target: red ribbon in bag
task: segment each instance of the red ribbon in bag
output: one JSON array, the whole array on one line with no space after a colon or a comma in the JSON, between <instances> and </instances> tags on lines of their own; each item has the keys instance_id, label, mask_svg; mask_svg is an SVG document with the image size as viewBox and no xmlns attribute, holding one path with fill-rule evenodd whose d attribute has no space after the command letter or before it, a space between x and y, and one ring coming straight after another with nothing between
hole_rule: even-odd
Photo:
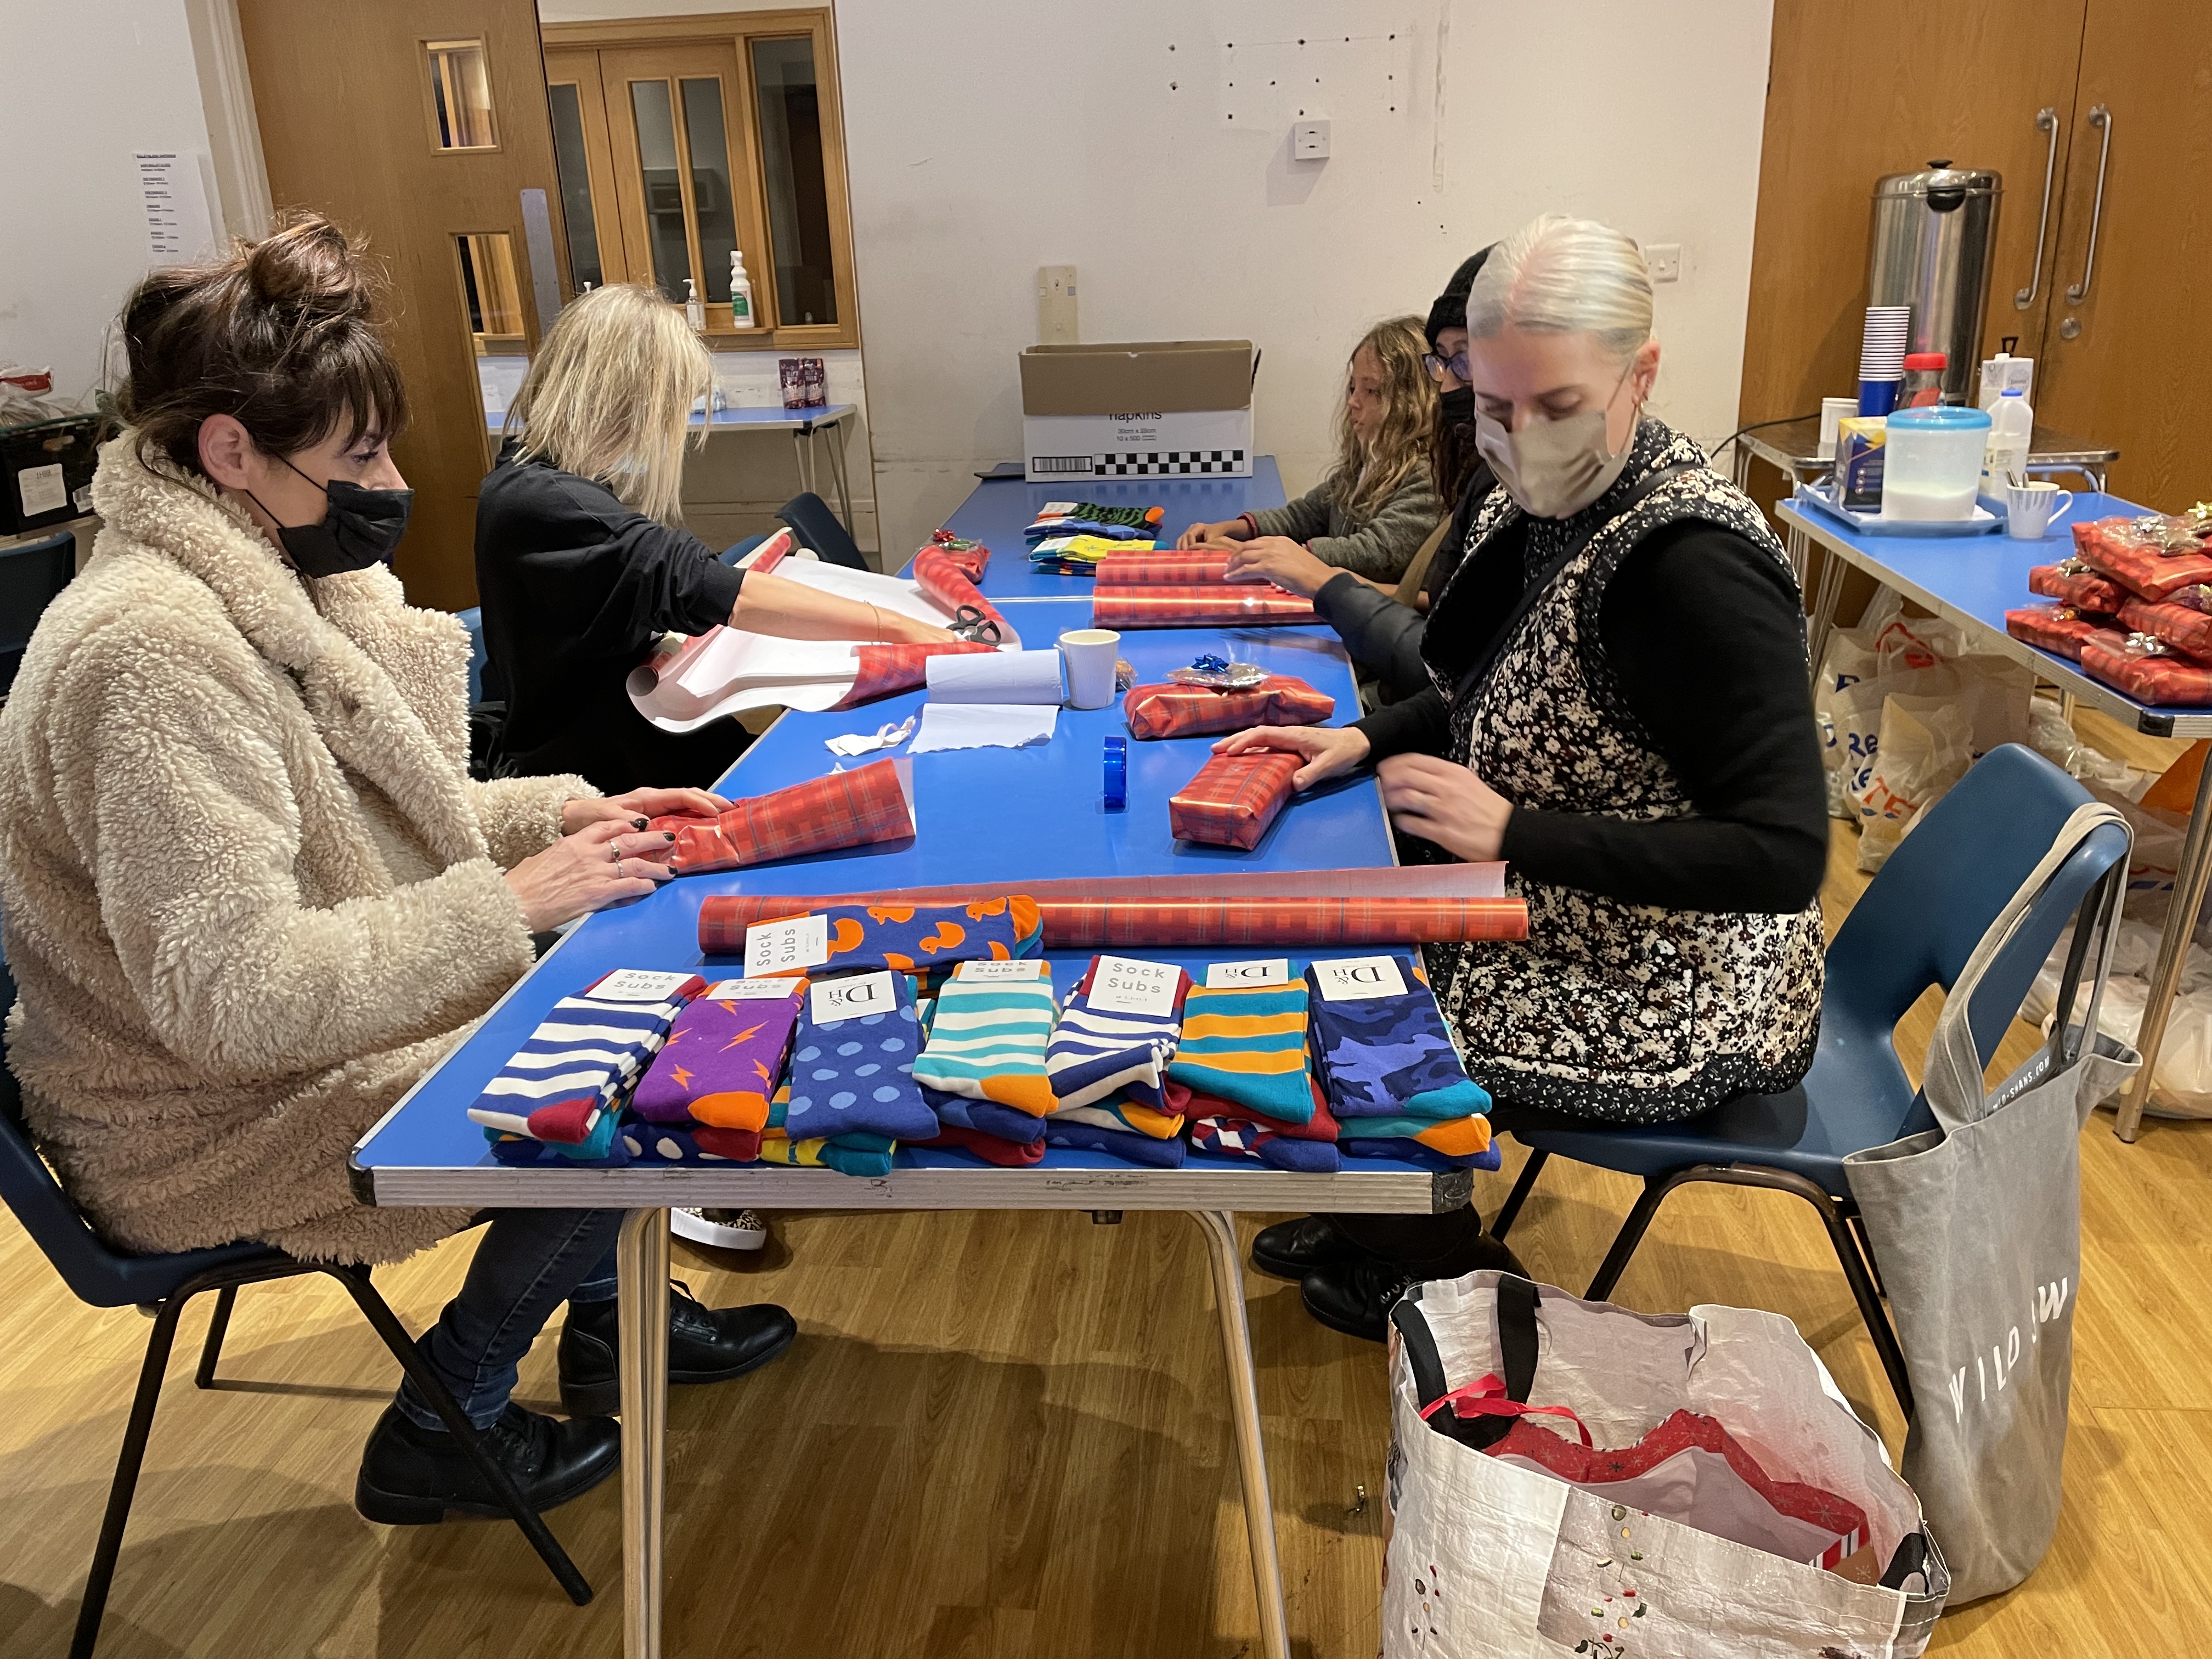
<instances>
[{"instance_id":1,"label":"red ribbon in bag","mask_svg":"<svg viewBox=\"0 0 2212 1659\"><path fill-rule=\"evenodd\" d=\"M1462 1419L1480 1415L1516 1417L1539 1413L1561 1415L1573 1422L1583 1448L1593 1447L1591 1437L1572 1409L1563 1406L1537 1406L1510 1399L1505 1382L1495 1374L1486 1374L1473 1382L1448 1392L1419 1410L1425 1421L1448 1405Z\"/></svg>"}]
</instances>

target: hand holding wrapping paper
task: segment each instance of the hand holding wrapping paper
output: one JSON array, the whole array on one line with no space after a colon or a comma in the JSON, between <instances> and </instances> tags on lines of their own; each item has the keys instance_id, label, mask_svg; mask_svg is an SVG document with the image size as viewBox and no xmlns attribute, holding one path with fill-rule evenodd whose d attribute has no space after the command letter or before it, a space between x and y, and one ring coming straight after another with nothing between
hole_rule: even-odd
<instances>
[{"instance_id":1,"label":"hand holding wrapping paper","mask_svg":"<svg viewBox=\"0 0 2212 1659\"><path fill-rule=\"evenodd\" d=\"M737 803L713 822L684 818L654 820L653 825L677 835L672 868L679 875L726 870L792 857L903 838L915 834L908 761L884 759L852 771L842 771Z\"/></svg>"},{"instance_id":2,"label":"hand holding wrapping paper","mask_svg":"<svg viewBox=\"0 0 2212 1659\"><path fill-rule=\"evenodd\" d=\"M1249 850L1256 846L1291 796L1293 778L1302 763L1298 756L1275 750L1252 750L1237 755L1213 755L1188 783L1169 799L1171 831L1178 839Z\"/></svg>"},{"instance_id":3,"label":"hand holding wrapping paper","mask_svg":"<svg viewBox=\"0 0 2212 1659\"><path fill-rule=\"evenodd\" d=\"M1224 692L1202 685L1165 683L1132 687L1124 700L1124 712L1131 735L1143 740L1240 731L1255 726L1292 726L1323 723L1334 714L1335 700L1297 677L1270 675L1251 688Z\"/></svg>"}]
</instances>

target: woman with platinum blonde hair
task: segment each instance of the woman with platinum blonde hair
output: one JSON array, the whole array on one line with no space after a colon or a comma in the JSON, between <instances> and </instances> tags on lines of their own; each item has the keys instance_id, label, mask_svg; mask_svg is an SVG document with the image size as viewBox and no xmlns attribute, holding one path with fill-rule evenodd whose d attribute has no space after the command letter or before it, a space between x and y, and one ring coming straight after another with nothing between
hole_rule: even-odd
<instances>
[{"instance_id":1,"label":"woman with platinum blonde hair","mask_svg":"<svg viewBox=\"0 0 2212 1659\"><path fill-rule=\"evenodd\" d=\"M1798 586L1783 549L1753 502L1710 467L1698 446L1646 412L1661 362L1647 267L1631 238L1589 221L1546 216L1493 251L1468 294L1465 378L1474 392L1477 446L1498 481L1473 514L1462 559L1433 605L1421 645L1431 689L1344 728L1267 728L1224 739L1220 750L1289 749L1304 758L1297 787L1374 763L1397 829L1464 861L1502 860L1530 915L1526 942L1428 946L1430 975L1473 1077L1493 1096L1496 1125L1593 1119L1646 1123L1690 1118L1735 1097L1787 1091L1810 1066L1820 1014L1826 821ZM1381 1340L1389 1305L1406 1283L1512 1261L1472 1210L1422 1218L1311 1218L1266 1230L1254 1245L1258 1266L1302 1280L1305 1304L1323 1323Z\"/></svg>"},{"instance_id":2,"label":"woman with platinum blonde hair","mask_svg":"<svg viewBox=\"0 0 2212 1659\"><path fill-rule=\"evenodd\" d=\"M713 359L681 312L649 288L619 283L589 292L567 307L546 335L508 411L506 444L478 498L476 557L488 659L487 694L507 704L493 764L500 774L575 773L612 792L647 782L711 786L744 748L748 734L732 720L680 736L660 731L635 710L624 681L664 631L696 634L718 624L791 639L918 641L949 641L946 630L773 574L749 574L720 562L717 551L679 527L681 477L690 410L713 390Z\"/></svg>"}]
</instances>

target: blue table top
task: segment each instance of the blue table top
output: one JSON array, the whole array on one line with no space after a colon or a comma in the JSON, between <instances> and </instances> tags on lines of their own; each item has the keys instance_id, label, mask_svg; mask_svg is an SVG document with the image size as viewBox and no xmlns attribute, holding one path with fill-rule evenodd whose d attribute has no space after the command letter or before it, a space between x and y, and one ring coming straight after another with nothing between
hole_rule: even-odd
<instances>
[{"instance_id":1,"label":"blue table top","mask_svg":"<svg viewBox=\"0 0 2212 1659\"><path fill-rule=\"evenodd\" d=\"M1048 501L1086 501L1106 506L1161 506L1165 510L1158 545L1170 548L1182 532L1194 523L1218 521L1282 505L1285 498L1274 457L1255 456L1252 477L1139 477L1117 480L1103 478L1031 483L1018 478L982 480L944 527L989 546L993 555L980 590L990 599L1060 598L1088 594L1091 578L1039 573L1029 562L1029 548L1022 532Z\"/></svg>"},{"instance_id":2,"label":"blue table top","mask_svg":"<svg viewBox=\"0 0 2212 1659\"><path fill-rule=\"evenodd\" d=\"M1294 800L1251 853L1177 842L1169 833L1166 798L1197 772L1214 738L1129 741L1128 808L1109 814L1101 803L1103 738L1127 732L1118 702L1101 711L1061 710L1049 745L932 753L913 758L919 834L911 841L804 858L752 870L676 878L645 899L586 918L355 1151L355 1169L365 1174L468 1171L470 1195L434 1197L388 1179L374 1190L393 1202L593 1201L577 1190L577 1177L649 1171L649 1179L692 1183L763 1174L763 1166L634 1167L629 1171L513 1170L495 1164L465 1110L556 1002L616 967L676 969L702 966L696 926L703 898L724 892L810 893L1003 878L1015 890L1022 878L1200 872L1207 866L1272 871L1389 866L1395 857L1373 778L1352 779ZM1143 683L1208 649L1305 678L1338 700L1334 725L1358 717L1352 669L1333 633L1317 627L1230 631L1173 630L1124 633L1122 650ZM902 720L926 700L916 691L838 714L786 713L739 760L720 786L724 793L756 794L829 772L836 763L823 739ZM1101 1154L1055 1150L1031 1170L984 1170L962 1155L902 1149L899 1169L973 1169L995 1181L1035 1177L1030 1192L1058 1171L1153 1184L1178 1172L1140 1170ZM1232 1176L1253 1198L1243 1205L1217 1197L1170 1207L1288 1207L1325 1201L1324 1188L1283 1184L1341 1181L1194 1158L1211 1177ZM1088 626L1088 600L1025 601L1019 619L1035 647L1048 647L1062 629ZM1399 1176L1399 1201L1349 1207L1407 1208L1403 1177L1428 1173L1391 1160L1347 1160L1347 1176ZM1144 952L1148 957L1196 966L1239 953ZM808 1202L831 1201L866 1184L811 1184ZM768 1169L770 1180L800 1180L825 1171ZM1053 953L1070 965L1087 960L1088 952ZM1075 981L1073 967L1055 975L1062 991ZM662 1202L714 1202L679 1194Z\"/></svg>"},{"instance_id":3,"label":"blue table top","mask_svg":"<svg viewBox=\"0 0 2212 1659\"><path fill-rule=\"evenodd\" d=\"M2133 728L2158 735L2212 736L2212 708L2151 708L2086 676L2076 664L2013 639L2005 631L2005 611L2049 601L2029 591L2028 570L2071 556L2071 524L2142 514L2150 510L2110 495L2081 491L2041 541L2016 541L2002 532L1964 537L1926 538L1861 533L1840 520L1798 501L1784 501L1777 512L1820 543L1927 609L1982 633L1994 649L2030 665L2040 677L2087 698Z\"/></svg>"}]
</instances>

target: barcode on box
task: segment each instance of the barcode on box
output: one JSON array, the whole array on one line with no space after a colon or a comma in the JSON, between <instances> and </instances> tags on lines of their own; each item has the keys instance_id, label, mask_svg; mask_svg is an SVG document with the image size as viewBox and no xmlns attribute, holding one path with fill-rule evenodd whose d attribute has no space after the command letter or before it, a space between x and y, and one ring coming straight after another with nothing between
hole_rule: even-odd
<instances>
[{"instance_id":1,"label":"barcode on box","mask_svg":"<svg viewBox=\"0 0 2212 1659\"><path fill-rule=\"evenodd\" d=\"M1038 475L1089 475L1095 471L1094 459L1090 454L1067 456L1032 456L1030 460L1030 472Z\"/></svg>"}]
</instances>

